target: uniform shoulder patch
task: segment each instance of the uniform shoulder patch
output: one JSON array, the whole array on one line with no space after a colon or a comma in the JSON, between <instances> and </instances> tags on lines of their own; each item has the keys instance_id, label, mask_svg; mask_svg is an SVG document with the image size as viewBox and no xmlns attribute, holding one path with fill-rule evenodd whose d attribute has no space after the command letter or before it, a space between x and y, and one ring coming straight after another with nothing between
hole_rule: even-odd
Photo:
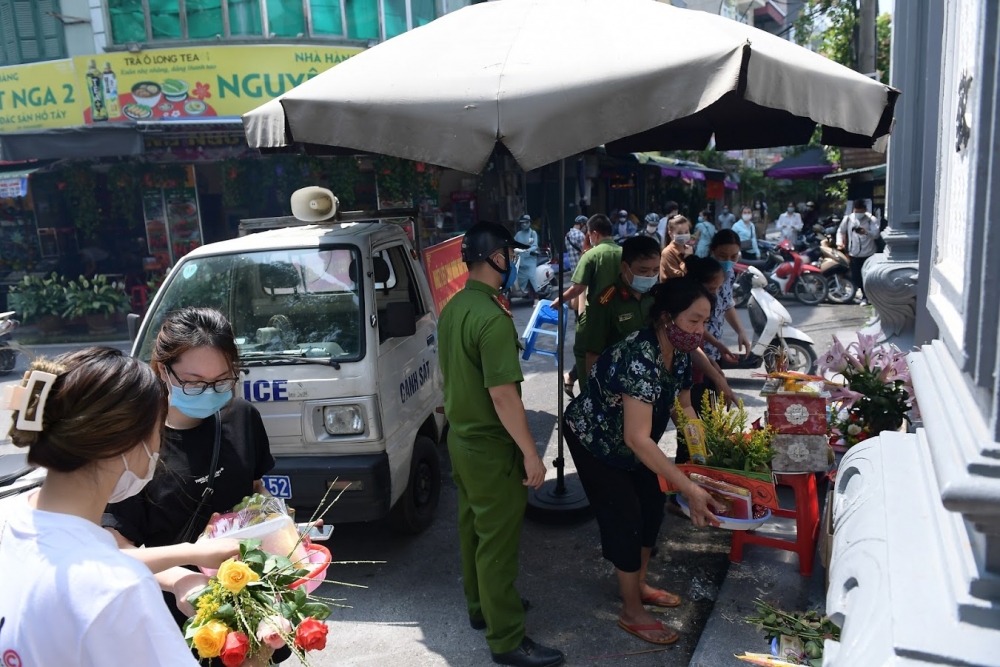
<instances>
[{"instance_id":1,"label":"uniform shoulder patch","mask_svg":"<svg viewBox=\"0 0 1000 667\"><path fill-rule=\"evenodd\" d=\"M601 293L598 300L601 305L608 305L614 295L615 291L615 286L608 286L605 291Z\"/></svg>"},{"instance_id":2,"label":"uniform shoulder patch","mask_svg":"<svg viewBox=\"0 0 1000 667\"><path fill-rule=\"evenodd\" d=\"M505 314L513 319L513 315L509 308L508 301L502 297L494 294L491 298L492 298L495 303L503 310Z\"/></svg>"}]
</instances>

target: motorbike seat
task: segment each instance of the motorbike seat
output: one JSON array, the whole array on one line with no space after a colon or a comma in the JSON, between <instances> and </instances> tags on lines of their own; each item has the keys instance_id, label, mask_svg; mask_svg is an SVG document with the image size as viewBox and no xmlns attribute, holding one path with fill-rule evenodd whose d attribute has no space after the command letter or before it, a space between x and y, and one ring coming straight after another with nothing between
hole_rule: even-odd
<instances>
[{"instance_id":1,"label":"motorbike seat","mask_svg":"<svg viewBox=\"0 0 1000 667\"><path fill-rule=\"evenodd\" d=\"M745 259L741 259L740 263L754 267L760 270L765 270L773 268L774 264L771 257L769 256L763 259L753 260Z\"/></svg>"}]
</instances>

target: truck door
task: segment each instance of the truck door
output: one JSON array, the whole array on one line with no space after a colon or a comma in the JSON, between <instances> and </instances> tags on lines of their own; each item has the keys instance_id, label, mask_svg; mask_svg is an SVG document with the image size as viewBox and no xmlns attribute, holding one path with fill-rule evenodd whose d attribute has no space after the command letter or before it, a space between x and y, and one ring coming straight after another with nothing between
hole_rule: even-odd
<instances>
[{"instance_id":1,"label":"truck door","mask_svg":"<svg viewBox=\"0 0 1000 667\"><path fill-rule=\"evenodd\" d=\"M407 485L412 447L418 428L435 407L435 387L439 387L441 381L437 355L436 325L428 303L423 299L406 246L400 242L379 247L373 251L374 302L377 322L383 321L388 303L411 302L416 310L416 334L405 338L387 338L380 332L378 355L378 384L386 446L392 473L394 501Z\"/></svg>"}]
</instances>

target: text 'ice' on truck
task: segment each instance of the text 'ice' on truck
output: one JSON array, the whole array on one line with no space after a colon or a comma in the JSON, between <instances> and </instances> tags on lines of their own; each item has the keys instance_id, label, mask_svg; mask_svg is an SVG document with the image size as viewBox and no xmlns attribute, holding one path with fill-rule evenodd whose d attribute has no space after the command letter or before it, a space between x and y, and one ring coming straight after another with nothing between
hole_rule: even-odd
<instances>
[{"instance_id":1,"label":"text 'ice' on truck","mask_svg":"<svg viewBox=\"0 0 1000 667\"><path fill-rule=\"evenodd\" d=\"M399 226L378 222L379 212L337 213L337 198L323 188L307 188L292 195L293 217L244 221L239 238L200 247L184 257L170 272L135 334L133 354L148 362L156 335L167 314L185 306L211 307L220 310L232 323L244 371L234 393L253 403L262 415L277 465L264 482L269 491L304 509L316 507L329 489L331 498L345 490L326 517L327 523L369 521L390 515L395 528L418 533L430 524L438 504L441 480L437 446L444 434L443 393L436 343L437 319L427 280L404 231Z\"/></svg>"}]
</instances>

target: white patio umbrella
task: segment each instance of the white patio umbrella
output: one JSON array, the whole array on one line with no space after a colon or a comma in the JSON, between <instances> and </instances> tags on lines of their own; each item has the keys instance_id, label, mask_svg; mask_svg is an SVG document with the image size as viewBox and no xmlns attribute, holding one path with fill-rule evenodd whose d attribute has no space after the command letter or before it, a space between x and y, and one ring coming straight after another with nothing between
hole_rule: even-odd
<instances>
[{"instance_id":1,"label":"white patio umbrella","mask_svg":"<svg viewBox=\"0 0 1000 667\"><path fill-rule=\"evenodd\" d=\"M705 148L714 134L717 150L806 144L820 123L825 144L871 148L891 130L895 90L778 37L722 17L647 0L504 0L470 6L367 50L252 111L243 118L249 145L266 151L305 150L312 153L369 152L425 162L472 173L480 172L500 143L526 171L560 160L560 180L565 183L565 158L603 144L610 153ZM567 485L563 469L562 415L563 337L558 340L557 477L528 500L539 516L574 516L588 507L580 484ZM558 327L562 331L564 314L560 308ZM563 291L563 274L559 271L559 292ZM562 229L554 237L562 244Z\"/></svg>"},{"instance_id":2,"label":"white patio umbrella","mask_svg":"<svg viewBox=\"0 0 1000 667\"><path fill-rule=\"evenodd\" d=\"M523 169L529 170L603 144L612 152L705 148L714 133L718 150L806 144L817 123L823 126L824 144L870 147L891 129L895 90L792 43L749 26L705 12L677 8L650 0L505 0L470 6L367 50L243 116L250 147L284 150L297 144L322 153L321 147L389 155L479 173L498 142L507 148Z\"/></svg>"}]
</instances>

